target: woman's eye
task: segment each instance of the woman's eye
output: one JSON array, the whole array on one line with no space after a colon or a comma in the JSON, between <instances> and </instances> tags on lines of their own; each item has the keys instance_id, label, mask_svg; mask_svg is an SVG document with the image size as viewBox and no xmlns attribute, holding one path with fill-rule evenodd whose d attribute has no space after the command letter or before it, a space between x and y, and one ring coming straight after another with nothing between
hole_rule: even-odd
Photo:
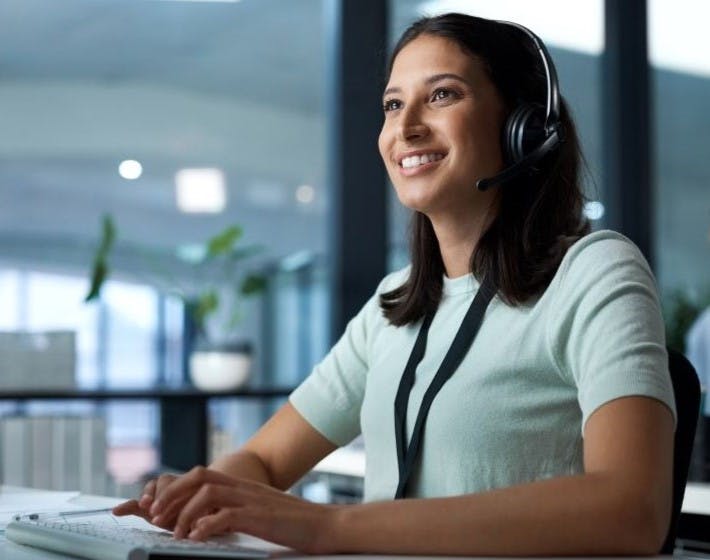
<instances>
[{"instance_id":1,"label":"woman's eye","mask_svg":"<svg viewBox=\"0 0 710 560\"><path fill-rule=\"evenodd\" d=\"M388 100L383 103L383 110L386 112L394 110L400 108L400 103L399 101L395 99L390 99L392 100Z\"/></svg>"},{"instance_id":2,"label":"woman's eye","mask_svg":"<svg viewBox=\"0 0 710 560\"><path fill-rule=\"evenodd\" d=\"M436 101L443 100L447 99L453 96L454 92L448 89L443 88L439 88L434 91L432 96L432 100Z\"/></svg>"}]
</instances>

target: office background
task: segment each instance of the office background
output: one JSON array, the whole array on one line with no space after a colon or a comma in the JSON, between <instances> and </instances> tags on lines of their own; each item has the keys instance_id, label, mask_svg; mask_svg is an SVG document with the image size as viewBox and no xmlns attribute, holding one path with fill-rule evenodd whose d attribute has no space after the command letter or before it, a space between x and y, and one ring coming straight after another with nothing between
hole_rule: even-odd
<instances>
[{"instance_id":1,"label":"office background","mask_svg":"<svg viewBox=\"0 0 710 560\"><path fill-rule=\"evenodd\" d=\"M710 168L706 159L710 138L710 40L701 25L710 15L710 6L703 0L602 1L400 0L351 2L347 0L0 0L0 331L70 330L76 334L76 384L82 388L142 388L185 383L182 302L156 288L151 276L155 265L189 282L191 272L181 257L196 244L235 221L245 229L245 241L265 248L244 266L268 276L267 292L246 302L239 334L256 345L251 386L295 386L325 353L351 313L375 287L378 276L407 264L407 213L399 206L386 179L374 141L381 117L377 99L383 86L385 53L412 19L426 13L457 11L527 24L546 41L558 68L562 92L573 107L587 159L588 214L595 229L609 227L625 232L645 251L657 276L671 338L682 346L684 333L700 311L710 305ZM149 402L25 401L0 401L3 416L56 414L97 415L106 420L109 473L127 485L158 465L160 439L157 404ZM212 422L228 448L244 441L282 400L243 401L228 399L211 404ZM181 211L176 202L176 173L187 168L217 169L226 192L224 208L200 213ZM83 304L91 259L99 238L101 216L108 212L114 217L119 235L111 278L98 303ZM122 178L118 165L127 159L140 162L143 172L135 179ZM699 454L690 478L705 479L708 474ZM148 265L141 248L158 256Z\"/></svg>"}]
</instances>

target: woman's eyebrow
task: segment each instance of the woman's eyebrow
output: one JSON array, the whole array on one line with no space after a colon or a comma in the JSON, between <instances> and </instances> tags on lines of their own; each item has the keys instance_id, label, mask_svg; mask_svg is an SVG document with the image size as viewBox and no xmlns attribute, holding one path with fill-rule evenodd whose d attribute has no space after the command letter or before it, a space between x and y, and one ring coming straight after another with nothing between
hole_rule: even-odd
<instances>
[{"instance_id":1,"label":"woman's eyebrow","mask_svg":"<svg viewBox=\"0 0 710 560\"><path fill-rule=\"evenodd\" d=\"M460 76L456 74L452 73L439 73L431 76L425 80L425 83L429 85L447 79L452 79L460 82L470 87L470 84L467 80ZM383 93L383 97L392 93L397 93L401 92L401 88L397 87L388 87Z\"/></svg>"}]
</instances>

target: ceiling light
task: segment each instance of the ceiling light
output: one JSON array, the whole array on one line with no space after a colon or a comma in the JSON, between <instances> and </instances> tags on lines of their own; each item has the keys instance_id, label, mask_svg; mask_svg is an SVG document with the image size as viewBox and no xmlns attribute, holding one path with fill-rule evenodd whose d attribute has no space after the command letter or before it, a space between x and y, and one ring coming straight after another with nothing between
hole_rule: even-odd
<instances>
[{"instance_id":1,"label":"ceiling light","mask_svg":"<svg viewBox=\"0 0 710 560\"><path fill-rule=\"evenodd\" d=\"M315 190L312 186L308 185L302 185L296 188L295 196L297 201L302 204L308 204L312 203L315 197Z\"/></svg>"},{"instance_id":2,"label":"ceiling light","mask_svg":"<svg viewBox=\"0 0 710 560\"><path fill-rule=\"evenodd\" d=\"M177 172L175 178L177 207L184 213L218 213L223 211L226 205L225 179L222 170L215 168L186 168Z\"/></svg>"},{"instance_id":3,"label":"ceiling light","mask_svg":"<svg viewBox=\"0 0 710 560\"><path fill-rule=\"evenodd\" d=\"M118 170L120 175L125 179L130 180L134 180L138 178L142 175L142 166L139 161L133 160L123 160L119 165Z\"/></svg>"}]
</instances>

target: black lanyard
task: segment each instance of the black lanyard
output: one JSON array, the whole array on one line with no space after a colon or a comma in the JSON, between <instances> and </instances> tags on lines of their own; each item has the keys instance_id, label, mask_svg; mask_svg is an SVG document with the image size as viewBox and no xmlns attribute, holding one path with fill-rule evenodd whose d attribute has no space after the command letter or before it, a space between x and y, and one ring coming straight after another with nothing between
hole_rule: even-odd
<instances>
[{"instance_id":1,"label":"black lanyard","mask_svg":"<svg viewBox=\"0 0 710 560\"><path fill-rule=\"evenodd\" d=\"M475 338L483 319L487 306L496 292L495 285L487 274L473 300L441 365L423 398L409 445L406 444L406 423L408 403L411 390L415 380L415 372L425 353L428 333L434 314L429 314L425 317L401 379L395 400L395 432L399 472L399 482L394 499L403 498L416 461L425 422L431 405L437 393L459 366Z\"/></svg>"}]
</instances>

